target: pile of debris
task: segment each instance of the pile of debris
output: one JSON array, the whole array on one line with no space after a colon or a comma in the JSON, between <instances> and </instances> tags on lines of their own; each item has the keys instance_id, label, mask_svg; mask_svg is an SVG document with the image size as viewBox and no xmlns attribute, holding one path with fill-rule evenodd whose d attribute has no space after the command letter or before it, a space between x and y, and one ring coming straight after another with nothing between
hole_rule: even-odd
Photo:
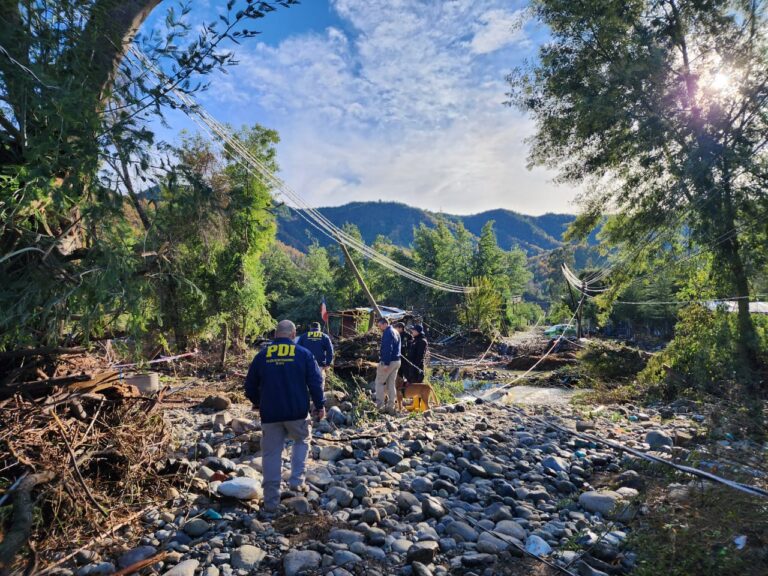
<instances>
[{"instance_id":1,"label":"pile of debris","mask_svg":"<svg viewBox=\"0 0 768 576\"><path fill-rule=\"evenodd\" d=\"M147 500L165 496L170 485L166 470L157 469L168 448L169 433L163 419L153 413L162 394L145 396L134 386L126 384L117 371L99 373L58 375L36 381L0 386L0 468L8 489L0 498L0 504L7 507L11 519L0 547L0 571L12 571L27 562L26 573L37 573L37 562L50 560L56 551L72 548L72 543L101 534L106 528L123 522L146 505ZM33 553L28 560L21 560L19 552L28 542Z\"/></svg>"},{"instance_id":2,"label":"pile of debris","mask_svg":"<svg viewBox=\"0 0 768 576\"><path fill-rule=\"evenodd\" d=\"M381 335L372 331L339 340L335 345L334 372L342 378L350 378L356 375L367 381L371 381L375 378L376 366L379 359L380 341Z\"/></svg>"}]
</instances>

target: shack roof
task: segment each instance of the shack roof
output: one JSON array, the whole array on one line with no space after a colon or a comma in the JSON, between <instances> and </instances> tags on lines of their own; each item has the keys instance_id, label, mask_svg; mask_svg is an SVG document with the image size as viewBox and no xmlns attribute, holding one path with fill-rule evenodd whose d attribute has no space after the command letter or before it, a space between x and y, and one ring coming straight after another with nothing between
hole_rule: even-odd
<instances>
[{"instance_id":1,"label":"shack roof","mask_svg":"<svg viewBox=\"0 0 768 576\"><path fill-rule=\"evenodd\" d=\"M706 303L707 308L714 310L721 308L730 313L734 313L738 312L738 303L735 301L711 301ZM749 302L749 311L753 314L768 314L768 302Z\"/></svg>"},{"instance_id":2,"label":"shack roof","mask_svg":"<svg viewBox=\"0 0 768 576\"><path fill-rule=\"evenodd\" d=\"M387 306L379 306L383 317L392 320L397 320L409 315L411 312L395 307ZM357 308L348 309L335 312L333 315L346 315L369 314L374 310L370 307L355 307Z\"/></svg>"}]
</instances>

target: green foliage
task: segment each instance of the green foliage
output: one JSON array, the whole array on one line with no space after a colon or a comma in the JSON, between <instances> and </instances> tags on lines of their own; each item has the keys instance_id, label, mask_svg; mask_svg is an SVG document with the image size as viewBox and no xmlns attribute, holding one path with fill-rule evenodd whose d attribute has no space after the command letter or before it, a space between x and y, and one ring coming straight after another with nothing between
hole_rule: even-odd
<instances>
[{"instance_id":1,"label":"green foliage","mask_svg":"<svg viewBox=\"0 0 768 576\"><path fill-rule=\"evenodd\" d=\"M503 301L501 296L488 277L484 277L472 278L471 286L475 289L466 295L465 301L457 311L462 325L469 329L477 329L487 334L499 332L502 319L502 309Z\"/></svg>"},{"instance_id":2,"label":"green foliage","mask_svg":"<svg viewBox=\"0 0 768 576\"><path fill-rule=\"evenodd\" d=\"M273 322L266 310L266 297L260 258L275 234L274 220L270 212L271 198L269 190L264 184L213 151L208 143L199 137L186 137L177 152L180 162L162 184L154 212L146 211L153 225L146 231L145 248L156 254L157 272L152 275L152 285L157 295L160 322L174 333L177 346L184 348L190 339L209 338L226 325L231 329L236 343L242 344L246 337L263 332ZM274 145L278 140L276 132L256 126L237 135L251 153L274 168Z\"/></svg>"},{"instance_id":3,"label":"green foliage","mask_svg":"<svg viewBox=\"0 0 768 576\"><path fill-rule=\"evenodd\" d=\"M657 506L651 507L650 513L633 524L627 546L638 553L638 566L632 573L640 576L686 576L697 574L712 576L760 576L765 573L764 551L760 544L768 535L768 523L764 501L736 492L729 488L718 486L700 490L694 488L686 502L665 504L665 499L660 498ZM739 535L748 535L745 548L738 550L733 539ZM665 485L670 481L665 479L660 482Z\"/></svg>"},{"instance_id":4,"label":"green foliage","mask_svg":"<svg viewBox=\"0 0 768 576\"><path fill-rule=\"evenodd\" d=\"M310 247L308 255L303 255L279 243L264 253L262 260L264 269L270 314L276 319L290 319L302 325L321 320L320 315L321 298L325 296L329 311L339 301L334 290L334 269L326 249L314 244Z\"/></svg>"},{"instance_id":5,"label":"green foliage","mask_svg":"<svg viewBox=\"0 0 768 576\"><path fill-rule=\"evenodd\" d=\"M492 222L486 226L482 237L478 240L460 224L450 225L446 220L438 220L435 228L422 224L414 230L414 244L409 250L396 246L383 235L375 239L373 247L393 260L435 279L458 285L469 285L474 271L483 271L488 275L481 298L469 299L467 308L461 295L430 289L396 275L390 270L351 251L352 258L378 303L411 309L425 313L430 318L452 329L460 324L468 328L507 330L528 325L540 316L538 307L521 301L519 297L531 278L524 253L517 249L508 252L498 248ZM264 260L270 301L270 311L274 317L290 317L306 322L317 320L321 297L325 296L329 309L336 310L370 305L338 247L325 249L316 244L311 244L307 258L285 246L265 254ZM360 230L353 224L345 224L346 233L362 240ZM461 320L456 313L458 309L463 310ZM367 317L360 326L367 329Z\"/></svg>"},{"instance_id":6,"label":"green foliage","mask_svg":"<svg viewBox=\"0 0 768 576\"><path fill-rule=\"evenodd\" d=\"M121 51L156 3L60 0L46 3L3 2L0 15L0 133L0 277L0 348L81 341L104 334L129 332L140 335L175 323L182 332L202 330L201 316L224 312L244 334L265 323L247 314L245 309L259 311L256 260L241 246L234 246L233 260L225 261L207 245L204 257L196 259L194 241L177 225L187 244L152 245L147 202L135 186L163 181L166 197L171 191L200 205L215 205L215 199L181 192L167 181L167 172L175 169L149 127L175 100L175 95L155 85L154 78ZM172 80L177 90L190 94L205 88L204 76L236 63L225 44L255 35L243 25L261 18L274 7L267 2L230 4L217 21L192 27L188 23L189 5L169 9L163 25L136 41L152 63L173 72ZM240 242L254 240L246 228L257 223L245 209L243 221L232 224ZM168 315L168 302L185 298L191 306ZM174 201L168 211L189 216L195 209ZM250 204L249 193L234 191L231 200ZM240 271L239 289L232 291L231 276ZM281 0L278 4L288 6L294 0ZM213 215L203 220L212 224Z\"/></svg>"},{"instance_id":7,"label":"green foliage","mask_svg":"<svg viewBox=\"0 0 768 576\"><path fill-rule=\"evenodd\" d=\"M597 4L564 0L537 0L532 7L534 14L551 31L551 40L541 46L536 63L510 76L512 102L533 115L537 124L531 155L532 163L559 167L561 179L587 187L582 203L587 214L577 225L581 238L606 215L615 215L605 236L608 241L641 258L630 258L611 276L620 287L631 273L634 262L665 248L685 228L690 242L716 258L710 282L724 296L748 297L755 273L765 262L765 222L764 169L768 156L764 141L768 120L764 111L768 64L768 15L763 2L609 1ZM738 342L741 359L753 369L757 367L757 338L751 316L744 306L739 312Z\"/></svg>"},{"instance_id":8,"label":"green foliage","mask_svg":"<svg viewBox=\"0 0 768 576\"><path fill-rule=\"evenodd\" d=\"M614 345L599 341L591 341L587 347L578 354L581 366L588 376L596 380L612 382L631 380L647 365L648 355L637 349L621 345Z\"/></svg>"},{"instance_id":9,"label":"green foliage","mask_svg":"<svg viewBox=\"0 0 768 576\"><path fill-rule=\"evenodd\" d=\"M665 350L655 355L639 375L639 382L643 385L652 386L663 398L672 399L683 393L704 392L721 396L736 382L744 378L746 367L739 357L737 346L738 319L735 315L721 310L711 311L700 305L691 305L680 312L679 320L675 327L675 336ZM758 318L759 349L764 361L768 355L768 318Z\"/></svg>"},{"instance_id":10,"label":"green foliage","mask_svg":"<svg viewBox=\"0 0 768 576\"><path fill-rule=\"evenodd\" d=\"M456 381L445 378L433 378L430 379L430 383L438 399L441 404L451 404L456 402L458 397L459 397L465 392L463 384L461 381Z\"/></svg>"}]
</instances>

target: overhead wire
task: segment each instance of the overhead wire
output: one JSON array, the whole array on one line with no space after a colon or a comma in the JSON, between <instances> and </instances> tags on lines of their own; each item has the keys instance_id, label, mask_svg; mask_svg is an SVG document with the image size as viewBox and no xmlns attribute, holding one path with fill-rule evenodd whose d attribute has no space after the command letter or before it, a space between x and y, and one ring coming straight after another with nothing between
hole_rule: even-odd
<instances>
[{"instance_id":1,"label":"overhead wire","mask_svg":"<svg viewBox=\"0 0 768 576\"><path fill-rule=\"evenodd\" d=\"M252 154L217 121L188 95L173 88L173 93L182 104L181 109L186 113L199 125L198 118L206 126L206 132L214 134L229 147L227 151L251 173L275 187L279 193L292 201L295 206L291 206L305 221L336 242L340 242L361 253L392 272L437 290L460 293L468 293L474 289L471 287L459 286L430 278L395 261L361 242L333 224L317 210L307 205L302 198L277 177L257 158ZM144 65L152 70L159 82L163 82L164 76L137 48L131 47L131 51Z\"/></svg>"}]
</instances>

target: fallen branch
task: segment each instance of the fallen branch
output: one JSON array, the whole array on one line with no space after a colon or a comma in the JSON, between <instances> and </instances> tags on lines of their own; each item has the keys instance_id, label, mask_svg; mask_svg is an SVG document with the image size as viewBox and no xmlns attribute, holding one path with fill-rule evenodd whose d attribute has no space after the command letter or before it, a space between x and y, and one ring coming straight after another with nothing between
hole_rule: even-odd
<instances>
[{"instance_id":1,"label":"fallen branch","mask_svg":"<svg viewBox=\"0 0 768 576\"><path fill-rule=\"evenodd\" d=\"M162 561L166 557L168 553L167 551L163 551L149 558L142 560L120 570L114 573L113 576L125 576L137 572L143 568L147 567Z\"/></svg>"},{"instance_id":2,"label":"fallen branch","mask_svg":"<svg viewBox=\"0 0 768 576\"><path fill-rule=\"evenodd\" d=\"M7 574L15 556L28 540L33 524L33 507L31 493L34 488L39 484L50 482L55 476L54 472L46 471L27 476L17 485L12 499L13 511L13 519L9 530L0 544L0 574Z\"/></svg>"},{"instance_id":3,"label":"fallen branch","mask_svg":"<svg viewBox=\"0 0 768 576\"><path fill-rule=\"evenodd\" d=\"M81 551L91 548L95 544L133 522L137 518L146 512L145 511L152 506L149 506L131 515L123 522L103 532L95 538L93 538L84 545L76 550L66 555L38 573L37 576L42 576L51 572L69 560L75 557Z\"/></svg>"}]
</instances>

